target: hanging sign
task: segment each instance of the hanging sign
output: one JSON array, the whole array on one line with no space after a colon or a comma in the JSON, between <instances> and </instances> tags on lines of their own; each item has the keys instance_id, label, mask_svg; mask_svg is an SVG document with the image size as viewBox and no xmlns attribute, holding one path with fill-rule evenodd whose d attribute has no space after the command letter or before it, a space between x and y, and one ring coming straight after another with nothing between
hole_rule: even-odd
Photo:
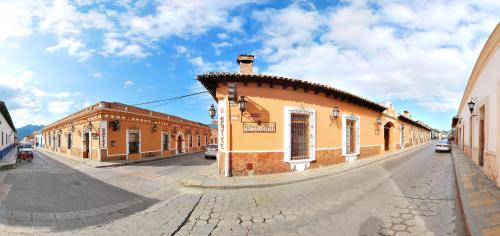
<instances>
[{"instance_id":1,"label":"hanging sign","mask_svg":"<svg viewBox=\"0 0 500 236\"><path fill-rule=\"evenodd\" d=\"M276 123L274 122L243 122L243 132L246 133L275 133L276 131Z\"/></svg>"}]
</instances>

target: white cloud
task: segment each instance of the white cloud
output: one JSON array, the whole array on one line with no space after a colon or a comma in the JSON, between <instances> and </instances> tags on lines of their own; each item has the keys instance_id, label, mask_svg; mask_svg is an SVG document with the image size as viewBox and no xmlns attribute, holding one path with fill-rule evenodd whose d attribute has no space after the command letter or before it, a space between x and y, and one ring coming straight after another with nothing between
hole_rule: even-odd
<instances>
[{"instance_id":1,"label":"white cloud","mask_svg":"<svg viewBox=\"0 0 500 236\"><path fill-rule=\"evenodd\" d=\"M375 10L366 1L356 1L336 8L321 12L313 8L294 4L281 10L272 9L256 12L252 15L262 23L262 30L256 37L264 44L257 53L270 63L265 73L284 75L329 85L365 96L377 101L396 99L411 101L430 111L455 109L479 52L489 34L498 22L497 12L500 8L498 4L487 9L481 3L428 1L420 1L409 4L395 4L396 1L383 1Z\"/></svg>"},{"instance_id":2,"label":"white cloud","mask_svg":"<svg viewBox=\"0 0 500 236\"><path fill-rule=\"evenodd\" d=\"M133 85L135 83L132 81L128 80L124 82L123 88L127 88Z\"/></svg>"},{"instance_id":3,"label":"white cloud","mask_svg":"<svg viewBox=\"0 0 500 236\"><path fill-rule=\"evenodd\" d=\"M67 49L69 55L78 58L78 61L84 61L88 59L92 54L95 50L85 50L86 47L81 41L74 38L70 38L68 39L60 39L57 45L51 46L46 49L47 52L52 52L57 51L63 49Z\"/></svg>"},{"instance_id":4,"label":"white cloud","mask_svg":"<svg viewBox=\"0 0 500 236\"><path fill-rule=\"evenodd\" d=\"M94 72L93 74L92 72L92 76L97 79L101 79L102 78L102 74L98 72Z\"/></svg>"},{"instance_id":5,"label":"white cloud","mask_svg":"<svg viewBox=\"0 0 500 236\"><path fill-rule=\"evenodd\" d=\"M130 56L138 58L143 58L147 56L148 55L141 46L134 44L132 45L128 45L123 48L117 55L122 56Z\"/></svg>"},{"instance_id":6,"label":"white cloud","mask_svg":"<svg viewBox=\"0 0 500 236\"><path fill-rule=\"evenodd\" d=\"M57 101L52 101L48 103L48 111L57 114L62 114L68 112L73 104L73 102L71 101L61 101L55 100Z\"/></svg>"},{"instance_id":7,"label":"white cloud","mask_svg":"<svg viewBox=\"0 0 500 236\"><path fill-rule=\"evenodd\" d=\"M222 54L221 53L221 50L226 47L231 47L232 45L231 43L224 41L223 42L217 43L212 43L212 47L213 46L215 50L215 54L218 55Z\"/></svg>"},{"instance_id":8,"label":"white cloud","mask_svg":"<svg viewBox=\"0 0 500 236\"><path fill-rule=\"evenodd\" d=\"M233 61L229 61L225 60L213 62L205 62L203 58L199 56L198 57L194 57L189 59L189 62L197 67L198 72L203 73L217 71L234 71L237 69L237 65Z\"/></svg>"}]
</instances>

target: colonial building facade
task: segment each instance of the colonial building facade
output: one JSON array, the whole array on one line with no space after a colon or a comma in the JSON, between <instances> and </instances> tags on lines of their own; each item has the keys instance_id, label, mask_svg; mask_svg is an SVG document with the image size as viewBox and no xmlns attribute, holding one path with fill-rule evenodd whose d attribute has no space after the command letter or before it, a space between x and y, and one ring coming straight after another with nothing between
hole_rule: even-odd
<instances>
[{"instance_id":1,"label":"colonial building facade","mask_svg":"<svg viewBox=\"0 0 500 236\"><path fill-rule=\"evenodd\" d=\"M0 100L0 159L4 157L15 145L15 138L16 130L9 112L4 102Z\"/></svg>"},{"instance_id":2,"label":"colonial building facade","mask_svg":"<svg viewBox=\"0 0 500 236\"><path fill-rule=\"evenodd\" d=\"M472 72L463 95L457 115L453 119L452 125L453 129L453 138L455 142L483 171L496 185L500 187L500 161L497 154L500 153L500 141L499 137L500 131L500 94L500 24L497 24L495 29L487 41L478 58Z\"/></svg>"},{"instance_id":3,"label":"colonial building facade","mask_svg":"<svg viewBox=\"0 0 500 236\"><path fill-rule=\"evenodd\" d=\"M42 131L44 149L65 155L80 158L88 158L96 161L129 160L138 159L146 157L160 156L167 157L182 153L202 151L207 144L210 136L210 128L202 124L177 117L115 102L101 102L87 108L55 122L45 127Z\"/></svg>"},{"instance_id":4,"label":"colonial building facade","mask_svg":"<svg viewBox=\"0 0 500 236\"><path fill-rule=\"evenodd\" d=\"M424 143L430 141L430 128L424 124L413 120L409 114L399 115L390 103L384 104L376 103L347 92L326 86L289 78L253 73L252 68L254 56L250 55L240 55L237 61L240 65L240 73L208 73L197 77L218 103L218 143L219 147L218 164L219 173L228 176L253 175L296 171L335 164L367 157Z\"/></svg>"}]
</instances>

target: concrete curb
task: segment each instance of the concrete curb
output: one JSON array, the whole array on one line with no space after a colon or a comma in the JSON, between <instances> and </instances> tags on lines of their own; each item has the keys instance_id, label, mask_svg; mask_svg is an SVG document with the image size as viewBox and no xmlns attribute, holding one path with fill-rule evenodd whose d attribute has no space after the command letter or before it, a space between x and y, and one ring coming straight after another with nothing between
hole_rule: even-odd
<instances>
[{"instance_id":1,"label":"concrete curb","mask_svg":"<svg viewBox=\"0 0 500 236\"><path fill-rule=\"evenodd\" d=\"M469 202L468 196L466 190L461 181L459 181L460 173L456 164L456 158L454 154L453 146L450 155L452 156L452 160L454 172L455 182L457 189L457 198L460 210L463 216L464 222L465 232L467 236L474 235L483 235L478 228L473 212L471 208L468 204L464 204L464 202Z\"/></svg>"},{"instance_id":2,"label":"concrete curb","mask_svg":"<svg viewBox=\"0 0 500 236\"><path fill-rule=\"evenodd\" d=\"M11 169L15 169L17 166L17 164L19 161L17 157L17 150L16 152L15 150L16 154L14 154L14 157L7 157L9 156L4 157L0 163L0 171L8 170ZM6 158L11 158L13 159L8 161L10 162L2 162L6 160ZM13 153L14 151L14 150L12 151Z\"/></svg>"},{"instance_id":3,"label":"concrete curb","mask_svg":"<svg viewBox=\"0 0 500 236\"><path fill-rule=\"evenodd\" d=\"M359 166L354 167L344 170L336 172L331 172L314 176L309 176L304 178L286 181L276 182L272 183L268 183L233 185L208 185L201 183L193 183L192 181L184 179L179 180L178 182L185 187L203 189L213 189L217 190L232 189L247 189L264 188L278 186L293 184L321 179L331 177L359 169L365 167L376 164L380 162L384 161L392 157L397 156L401 154L415 152L424 148L433 143L431 141L425 144L413 147L407 148L398 152L390 153L386 156L378 160L375 160Z\"/></svg>"},{"instance_id":4,"label":"concrete curb","mask_svg":"<svg viewBox=\"0 0 500 236\"><path fill-rule=\"evenodd\" d=\"M185 155L199 153L204 151L200 151L187 153L178 154L173 156L165 157L159 157L144 159L132 160L121 163L115 163L103 162L102 161L103 165L93 165L88 161L84 160L86 159L81 160L71 157L65 156L55 152L49 151L42 149L35 149L38 151L45 154L51 154L56 155L60 158L65 158L63 159L78 162L94 168L100 168L117 167L121 166L132 165L142 163L164 160L174 159Z\"/></svg>"}]
</instances>

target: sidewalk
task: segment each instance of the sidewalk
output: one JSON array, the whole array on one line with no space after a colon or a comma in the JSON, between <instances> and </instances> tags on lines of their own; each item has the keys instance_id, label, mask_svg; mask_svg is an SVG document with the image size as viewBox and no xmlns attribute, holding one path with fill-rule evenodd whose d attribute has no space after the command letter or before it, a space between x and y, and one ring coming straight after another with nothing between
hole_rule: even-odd
<instances>
[{"instance_id":1,"label":"sidewalk","mask_svg":"<svg viewBox=\"0 0 500 236\"><path fill-rule=\"evenodd\" d=\"M500 189L493 184L476 164L459 149L455 147L452 152L454 165L456 182L458 189L458 195L462 210L464 214L466 229L469 235L483 235L487 236L500 235Z\"/></svg>"},{"instance_id":2,"label":"sidewalk","mask_svg":"<svg viewBox=\"0 0 500 236\"><path fill-rule=\"evenodd\" d=\"M4 170L16 168L17 160L17 148L12 148L0 161L0 170Z\"/></svg>"},{"instance_id":3,"label":"sidewalk","mask_svg":"<svg viewBox=\"0 0 500 236\"><path fill-rule=\"evenodd\" d=\"M63 159L64 160L70 160L84 164L92 167L97 168L115 167L128 165L149 162L170 159L175 158L189 154L193 154L198 152L185 153L179 154L173 156L165 157L142 157L141 159L131 160L104 161L101 162L85 158L80 158L69 156L39 148L35 149L45 154L51 154L51 158L52 157L59 160Z\"/></svg>"},{"instance_id":4,"label":"sidewalk","mask_svg":"<svg viewBox=\"0 0 500 236\"><path fill-rule=\"evenodd\" d=\"M408 148L401 150L357 160L353 162L346 162L325 167L311 169L301 172L288 172L286 173L250 176L226 177L218 175L216 163L212 164L202 171L179 181L185 187L216 189L230 189L253 188L260 188L291 184L328 177L354 170L370 165L374 164L389 158L397 158L402 154L407 154L421 149L427 146L434 142L431 142L417 146Z\"/></svg>"}]
</instances>

